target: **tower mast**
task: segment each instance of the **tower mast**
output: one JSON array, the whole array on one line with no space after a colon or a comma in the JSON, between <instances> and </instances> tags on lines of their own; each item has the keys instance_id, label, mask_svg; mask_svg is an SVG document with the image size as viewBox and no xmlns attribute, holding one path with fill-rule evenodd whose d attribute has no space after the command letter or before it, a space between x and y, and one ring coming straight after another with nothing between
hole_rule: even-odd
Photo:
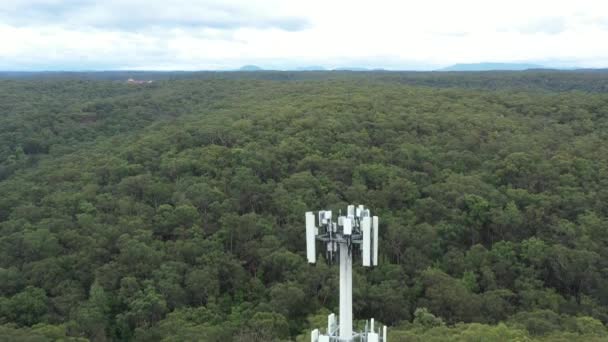
<instances>
[{"instance_id":1,"label":"tower mast","mask_svg":"<svg viewBox=\"0 0 608 342\"><path fill-rule=\"evenodd\" d=\"M387 342L386 334L387 326L383 327L382 332L374 332L374 319L367 324L364 332L353 332L352 299L352 263L355 253L361 253L362 263L364 267L376 266L378 261L378 232L379 220L377 216L372 217L370 211L362 205L356 206L348 205L346 216L338 215L337 221L333 221L332 212L327 210L319 211L316 216L312 211L305 214L306 222L307 258L310 264L316 263L316 242L320 241L325 248L327 262L332 263L339 257L340 276L339 307L338 325L334 314L328 315L328 325L326 334L321 334L317 328L311 332L311 342L357 341L372 342Z\"/></svg>"}]
</instances>

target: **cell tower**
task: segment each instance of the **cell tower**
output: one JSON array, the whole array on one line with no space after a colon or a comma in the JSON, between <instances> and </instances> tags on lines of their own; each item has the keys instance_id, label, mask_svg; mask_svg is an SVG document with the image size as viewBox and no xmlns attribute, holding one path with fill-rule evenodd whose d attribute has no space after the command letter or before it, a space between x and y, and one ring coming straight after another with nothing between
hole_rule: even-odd
<instances>
[{"instance_id":1,"label":"cell tower","mask_svg":"<svg viewBox=\"0 0 608 342\"><path fill-rule=\"evenodd\" d=\"M365 267L376 266L378 262L378 229L379 221L377 216L372 217L369 210L362 205L357 206L349 205L345 216L340 212L337 218L337 222L332 220L332 211L321 211L315 216L313 212L306 212L306 230L307 256L308 262L312 264L316 263L316 241L321 241L322 245L326 247L326 260L331 264L339 256L340 276L339 310L338 323L333 313L328 316L328 324L326 334L321 334L317 328L311 332L311 342L341 342L350 341L373 342L387 342L387 326L375 331L373 318L366 324L364 332L353 332L352 321L352 260L356 252L361 253L362 263Z\"/></svg>"}]
</instances>

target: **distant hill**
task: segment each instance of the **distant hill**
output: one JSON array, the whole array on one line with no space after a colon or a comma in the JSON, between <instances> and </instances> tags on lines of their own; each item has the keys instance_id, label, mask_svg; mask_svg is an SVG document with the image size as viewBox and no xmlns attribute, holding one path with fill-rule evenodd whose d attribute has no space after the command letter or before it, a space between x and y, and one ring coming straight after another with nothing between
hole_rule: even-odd
<instances>
[{"instance_id":1,"label":"distant hill","mask_svg":"<svg viewBox=\"0 0 608 342\"><path fill-rule=\"evenodd\" d=\"M339 71L369 71L369 69L364 67L337 67L339 68L335 68L332 70Z\"/></svg>"},{"instance_id":2,"label":"distant hill","mask_svg":"<svg viewBox=\"0 0 608 342\"><path fill-rule=\"evenodd\" d=\"M324 67L322 66L305 66L301 67L298 67L293 70L297 71L323 71L328 70Z\"/></svg>"},{"instance_id":3,"label":"distant hill","mask_svg":"<svg viewBox=\"0 0 608 342\"><path fill-rule=\"evenodd\" d=\"M260 67L255 65L245 65L240 68L239 67L239 71L261 71L264 69Z\"/></svg>"},{"instance_id":4,"label":"distant hill","mask_svg":"<svg viewBox=\"0 0 608 342\"><path fill-rule=\"evenodd\" d=\"M501 70L510 71L526 70L531 69L542 69L546 68L541 65L522 63L471 63L469 64L457 64L438 70L439 71L497 71Z\"/></svg>"}]
</instances>

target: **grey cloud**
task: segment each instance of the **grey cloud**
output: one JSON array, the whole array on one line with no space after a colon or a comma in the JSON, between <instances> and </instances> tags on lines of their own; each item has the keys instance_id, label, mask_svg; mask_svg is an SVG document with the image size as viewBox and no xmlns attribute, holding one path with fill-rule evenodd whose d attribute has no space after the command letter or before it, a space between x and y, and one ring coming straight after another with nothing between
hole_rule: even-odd
<instances>
[{"instance_id":1,"label":"grey cloud","mask_svg":"<svg viewBox=\"0 0 608 342\"><path fill-rule=\"evenodd\" d=\"M274 28L289 31L298 31L306 28L310 25L305 18L294 16L286 16L274 15L266 11L247 6L247 2L238 3L234 2L229 3L214 1L198 1L176 0L171 1L157 0L131 0L127 1L109 0L102 1L86 0L79 1L73 0L3 0L0 4L0 19L9 24L21 26L35 26L49 24L72 27L89 27L113 30L135 31L152 28L210 28L223 30L241 28Z\"/></svg>"}]
</instances>

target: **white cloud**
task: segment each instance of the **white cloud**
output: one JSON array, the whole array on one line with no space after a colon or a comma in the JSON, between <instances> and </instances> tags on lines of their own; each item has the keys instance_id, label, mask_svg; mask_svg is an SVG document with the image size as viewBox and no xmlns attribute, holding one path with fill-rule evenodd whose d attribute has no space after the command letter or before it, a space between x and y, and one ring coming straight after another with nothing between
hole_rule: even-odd
<instances>
[{"instance_id":1,"label":"white cloud","mask_svg":"<svg viewBox=\"0 0 608 342\"><path fill-rule=\"evenodd\" d=\"M276 27L290 31L298 30L307 26L306 18L280 13L273 13L272 1L266 1L259 6L252 6L251 2L228 0L219 1L215 0L198 1L184 0L161 1L157 0L77 0L4 0L0 5L0 17L7 23L20 26L33 26L41 24L50 23L72 28L90 27L114 30L138 31L150 28L173 28L178 27L201 28L217 28L226 29L244 27L269 28Z\"/></svg>"},{"instance_id":2,"label":"white cloud","mask_svg":"<svg viewBox=\"0 0 608 342\"><path fill-rule=\"evenodd\" d=\"M592 0L565 1L529 0L496 1L466 0L457 1L445 0L406 1L376 0L372 1L320 0L297 1L277 0L254 1L236 0L212 1L174 0L170 2L157 0L3 0L0 4L0 69L105 69L109 68L170 69L225 69L253 63L268 67L283 68L306 65L343 66L366 66L392 68L433 68L455 63L490 61L498 62L521 61L560 64L569 63L586 67L608 67L608 27L608 3Z\"/></svg>"}]
</instances>

